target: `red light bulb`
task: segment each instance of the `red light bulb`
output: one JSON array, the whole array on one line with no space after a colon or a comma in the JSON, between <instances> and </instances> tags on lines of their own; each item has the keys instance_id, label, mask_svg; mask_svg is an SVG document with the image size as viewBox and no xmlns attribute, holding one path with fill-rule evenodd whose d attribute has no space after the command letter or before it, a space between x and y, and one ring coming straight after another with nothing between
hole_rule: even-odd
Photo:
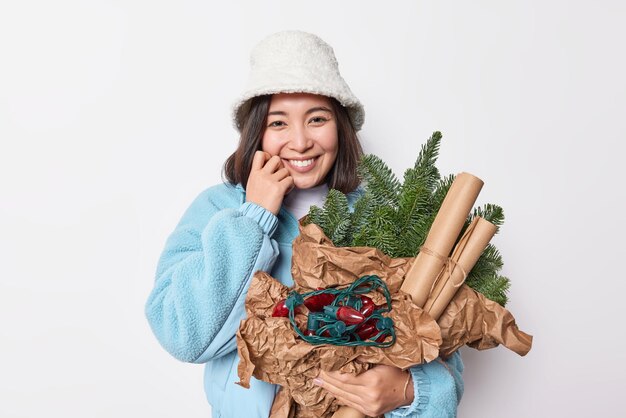
<instances>
[{"instance_id":1,"label":"red light bulb","mask_svg":"<svg viewBox=\"0 0 626 418\"><path fill-rule=\"evenodd\" d=\"M272 315L272 317L288 317L289 313L289 309L286 307L285 303L285 299L281 299L274 307Z\"/></svg>"},{"instance_id":2,"label":"red light bulb","mask_svg":"<svg viewBox=\"0 0 626 418\"><path fill-rule=\"evenodd\" d=\"M360 312L348 306L342 306L338 308L336 313L337 319L343 321L347 325L356 325L360 324L365 321L365 316Z\"/></svg>"},{"instance_id":3,"label":"red light bulb","mask_svg":"<svg viewBox=\"0 0 626 418\"><path fill-rule=\"evenodd\" d=\"M366 318L370 316L375 311L376 307L376 306L372 299L367 296L361 296L362 306L360 310L360 311Z\"/></svg>"},{"instance_id":4,"label":"red light bulb","mask_svg":"<svg viewBox=\"0 0 626 418\"><path fill-rule=\"evenodd\" d=\"M323 293L321 294L314 295L307 298L304 303L307 308L312 312L319 312L323 311L324 307L331 304L335 300L335 295L328 293Z\"/></svg>"},{"instance_id":5,"label":"red light bulb","mask_svg":"<svg viewBox=\"0 0 626 418\"><path fill-rule=\"evenodd\" d=\"M376 327L376 319L371 319L360 325L356 330L356 333L359 337L363 341L367 340L376 335L379 331Z\"/></svg>"},{"instance_id":6,"label":"red light bulb","mask_svg":"<svg viewBox=\"0 0 626 418\"><path fill-rule=\"evenodd\" d=\"M348 326L361 324L365 319L364 315L360 312L348 306L325 306L324 309L324 314L328 316L329 318L334 319L341 321Z\"/></svg>"}]
</instances>

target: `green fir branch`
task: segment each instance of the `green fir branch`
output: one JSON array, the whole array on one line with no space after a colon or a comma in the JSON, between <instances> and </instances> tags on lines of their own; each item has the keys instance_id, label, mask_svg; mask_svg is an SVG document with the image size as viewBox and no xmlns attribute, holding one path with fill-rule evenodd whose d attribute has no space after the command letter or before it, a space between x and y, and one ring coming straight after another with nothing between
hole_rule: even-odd
<instances>
[{"instance_id":1,"label":"green fir branch","mask_svg":"<svg viewBox=\"0 0 626 418\"><path fill-rule=\"evenodd\" d=\"M304 221L305 225L312 223L318 225L321 229L325 231L327 230L326 225L325 218L325 214L323 209L315 205L312 205L309 210L308 214Z\"/></svg>"},{"instance_id":2,"label":"green fir branch","mask_svg":"<svg viewBox=\"0 0 626 418\"><path fill-rule=\"evenodd\" d=\"M402 184L398 181L390 168L379 158L373 155L363 156L358 169L364 184L364 191L354 204L351 212L345 195L335 190L330 190L323 208L312 206L307 221L318 224L336 246L365 246L377 248L391 257L413 257L417 255L454 180L456 175L441 176L435 165L438 157L441 138L441 132L434 132L422 147L413 167L405 171ZM489 298L504 306L507 301L507 294L510 284L509 279L499 274L503 264L501 255L494 245L489 244L469 274L466 283ZM493 204L486 204L472 210L457 241L475 216L480 216L499 227L504 223L504 214L501 207Z\"/></svg>"},{"instance_id":3,"label":"green fir branch","mask_svg":"<svg viewBox=\"0 0 626 418\"><path fill-rule=\"evenodd\" d=\"M435 131L422 147L414 165L415 173L425 182L431 194L440 178L439 171L435 164L439 154L440 144L442 136L441 132Z\"/></svg>"},{"instance_id":4,"label":"green fir branch","mask_svg":"<svg viewBox=\"0 0 626 418\"><path fill-rule=\"evenodd\" d=\"M476 263L468 275L468 280L480 281L481 278L498 271L503 267L503 263L502 258L497 248L492 244L488 244Z\"/></svg>"},{"instance_id":5,"label":"green fir branch","mask_svg":"<svg viewBox=\"0 0 626 418\"><path fill-rule=\"evenodd\" d=\"M365 183L365 185L371 193L371 197L376 205L385 205L397 207L397 194L400 187L400 184L391 169L377 156L370 154L363 157L358 167L358 173Z\"/></svg>"},{"instance_id":6,"label":"green fir branch","mask_svg":"<svg viewBox=\"0 0 626 418\"><path fill-rule=\"evenodd\" d=\"M456 175L452 174L444 177L439 180L430 198L431 202L431 206L434 210L435 213L441 206L452 184L456 178Z\"/></svg>"},{"instance_id":7,"label":"green fir branch","mask_svg":"<svg viewBox=\"0 0 626 418\"><path fill-rule=\"evenodd\" d=\"M354 210L351 215L353 232L358 231L364 228L369 221L370 217L371 217L373 205L372 204L372 198L370 193L366 192L355 202L354 206Z\"/></svg>"},{"instance_id":8,"label":"green fir branch","mask_svg":"<svg viewBox=\"0 0 626 418\"><path fill-rule=\"evenodd\" d=\"M479 216L488 221L492 223L497 226L496 235L499 231L499 227L503 224L505 219L503 210L500 206L493 204L486 204L481 207L474 208L472 212L468 218L468 222L472 223L471 222L474 218Z\"/></svg>"},{"instance_id":9,"label":"green fir branch","mask_svg":"<svg viewBox=\"0 0 626 418\"><path fill-rule=\"evenodd\" d=\"M325 224L326 224L324 230L335 246L345 246L349 244L345 239L348 233L350 226L350 212L348 202L346 195L339 191L331 188L328 193L324 204Z\"/></svg>"},{"instance_id":10,"label":"green fir branch","mask_svg":"<svg viewBox=\"0 0 626 418\"><path fill-rule=\"evenodd\" d=\"M508 301L507 293L510 287L510 280L506 277L500 275L495 272L483 278L479 281L472 281L468 280L466 284L482 294L487 298L499 304L504 307Z\"/></svg>"}]
</instances>

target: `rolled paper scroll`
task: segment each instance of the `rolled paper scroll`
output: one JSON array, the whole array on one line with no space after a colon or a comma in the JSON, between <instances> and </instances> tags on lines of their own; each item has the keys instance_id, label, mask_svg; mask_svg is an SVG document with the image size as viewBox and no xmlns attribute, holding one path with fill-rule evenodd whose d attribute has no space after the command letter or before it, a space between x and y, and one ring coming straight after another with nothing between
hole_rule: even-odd
<instances>
[{"instance_id":1,"label":"rolled paper scroll","mask_svg":"<svg viewBox=\"0 0 626 418\"><path fill-rule=\"evenodd\" d=\"M424 306L424 310L428 312L433 319L437 320L441 315L455 295L465 280L467 275L475 265L484 250L495 233L497 228L494 224L480 217L475 217L467 229L464 234L455 247L450 259L437 278L434 286Z\"/></svg>"},{"instance_id":2,"label":"rolled paper scroll","mask_svg":"<svg viewBox=\"0 0 626 418\"><path fill-rule=\"evenodd\" d=\"M433 287L458 237L484 183L478 178L468 173L459 173L453 182L436 216L423 246L427 251L420 251L407 274L402 285L401 290L411 295L415 304L420 307L424 306Z\"/></svg>"}]
</instances>

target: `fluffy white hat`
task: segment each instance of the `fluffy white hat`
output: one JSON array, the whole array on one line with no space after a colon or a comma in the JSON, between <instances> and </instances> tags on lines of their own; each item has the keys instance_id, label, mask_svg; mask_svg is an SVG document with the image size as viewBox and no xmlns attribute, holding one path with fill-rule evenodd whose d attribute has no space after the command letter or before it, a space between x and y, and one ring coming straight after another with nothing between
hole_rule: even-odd
<instances>
[{"instance_id":1,"label":"fluffy white hat","mask_svg":"<svg viewBox=\"0 0 626 418\"><path fill-rule=\"evenodd\" d=\"M332 47L315 35L300 31L286 31L273 34L262 40L253 48L250 60L251 70L246 90L233 106L234 125L241 132L242 119L250 104L249 99L260 95L280 93L313 93L335 98L347 109L355 129L360 130L364 121L364 110L362 105L352 92L340 74L337 61Z\"/></svg>"}]
</instances>

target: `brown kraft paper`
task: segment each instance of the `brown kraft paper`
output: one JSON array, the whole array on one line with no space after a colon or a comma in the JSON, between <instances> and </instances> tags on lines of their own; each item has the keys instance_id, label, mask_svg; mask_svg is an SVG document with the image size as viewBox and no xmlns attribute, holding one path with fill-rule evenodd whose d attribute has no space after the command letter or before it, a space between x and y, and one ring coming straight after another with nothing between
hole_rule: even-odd
<instances>
[{"instance_id":1,"label":"brown kraft paper","mask_svg":"<svg viewBox=\"0 0 626 418\"><path fill-rule=\"evenodd\" d=\"M506 309L497 303L486 298L481 294L468 286L463 284L438 320L442 334L443 342L440 348L440 356L447 359L459 348L466 344L471 347L480 350L493 348L501 344L521 356L525 355L531 350L533 337L519 330L513 315Z\"/></svg>"},{"instance_id":2,"label":"brown kraft paper","mask_svg":"<svg viewBox=\"0 0 626 418\"><path fill-rule=\"evenodd\" d=\"M417 306L423 307L426 302L435 281L442 269L459 235L483 185L483 181L468 173L459 173L453 182L436 216L423 246L406 276L401 289L412 296L413 300Z\"/></svg>"}]
</instances>

